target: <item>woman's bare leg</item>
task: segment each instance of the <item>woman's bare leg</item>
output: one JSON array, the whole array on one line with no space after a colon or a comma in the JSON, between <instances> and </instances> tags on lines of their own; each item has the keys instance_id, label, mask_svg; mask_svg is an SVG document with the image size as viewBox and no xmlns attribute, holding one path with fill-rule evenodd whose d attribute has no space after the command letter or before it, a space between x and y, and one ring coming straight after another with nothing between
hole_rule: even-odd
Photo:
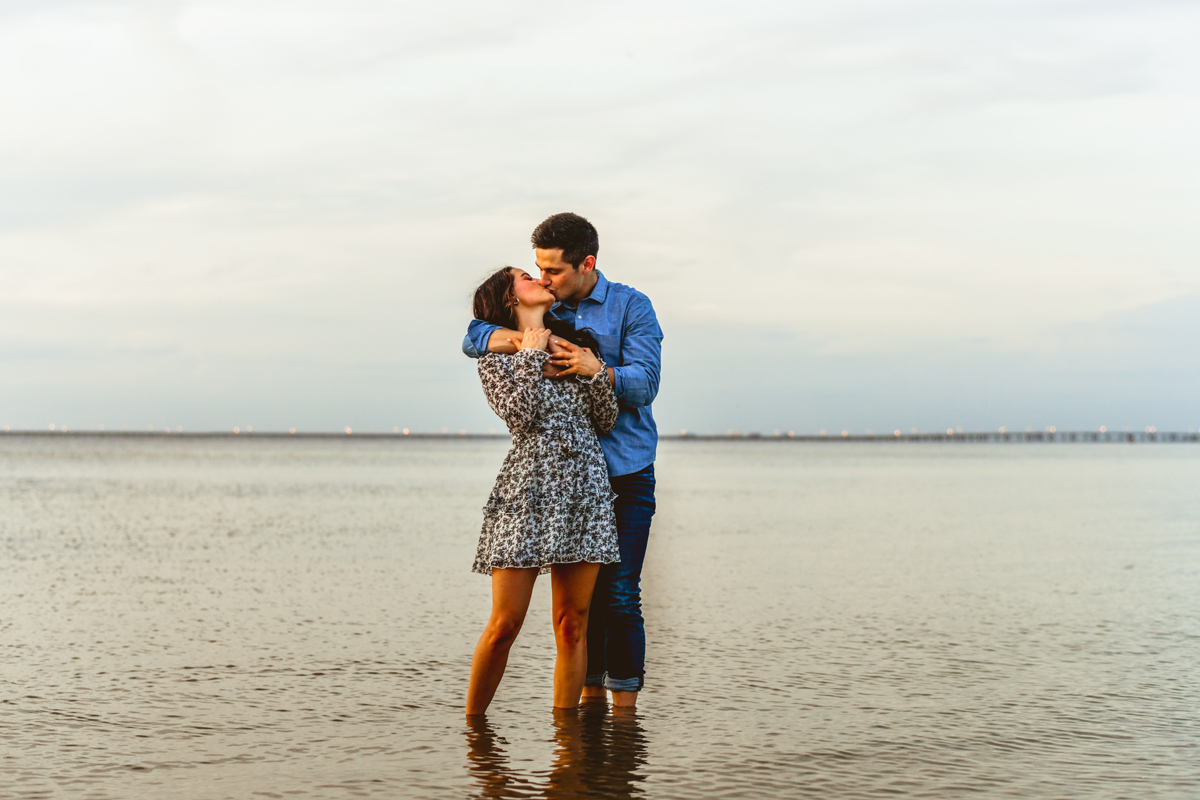
<instances>
[{"instance_id":1,"label":"woman's bare leg","mask_svg":"<svg viewBox=\"0 0 1200 800\"><path fill-rule=\"evenodd\" d=\"M488 622L474 652L466 706L466 715L485 714L503 675L511 647L522 626L529 605L533 587L539 572L537 568L521 569L494 569L492 573L492 611Z\"/></svg>"},{"instance_id":2,"label":"woman's bare leg","mask_svg":"<svg viewBox=\"0 0 1200 800\"><path fill-rule=\"evenodd\" d=\"M573 564L553 564L551 575L553 594L553 619L557 653L554 676L554 708L576 708L579 704L587 669L587 645L586 638L588 611L600 564L581 562Z\"/></svg>"}]
</instances>

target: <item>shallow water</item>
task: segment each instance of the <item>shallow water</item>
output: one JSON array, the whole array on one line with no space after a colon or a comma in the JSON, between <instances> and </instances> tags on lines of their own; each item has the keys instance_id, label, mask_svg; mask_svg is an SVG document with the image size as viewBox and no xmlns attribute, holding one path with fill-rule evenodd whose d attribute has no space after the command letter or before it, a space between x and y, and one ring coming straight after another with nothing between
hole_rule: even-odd
<instances>
[{"instance_id":1,"label":"shallow water","mask_svg":"<svg viewBox=\"0 0 1200 800\"><path fill-rule=\"evenodd\" d=\"M0 447L0 795L104 797L822 797L1194 797L1200 790L1200 452L1195 445L802 444L791 442L668 442L660 450L658 507L643 579L649 644L647 685L634 716L597 707L555 716L549 707L553 647L547 581L542 584L487 722L469 725L461 715L470 655L488 609L489 581L469 572L481 510L507 443L488 441L89 439L4 437Z\"/></svg>"}]
</instances>

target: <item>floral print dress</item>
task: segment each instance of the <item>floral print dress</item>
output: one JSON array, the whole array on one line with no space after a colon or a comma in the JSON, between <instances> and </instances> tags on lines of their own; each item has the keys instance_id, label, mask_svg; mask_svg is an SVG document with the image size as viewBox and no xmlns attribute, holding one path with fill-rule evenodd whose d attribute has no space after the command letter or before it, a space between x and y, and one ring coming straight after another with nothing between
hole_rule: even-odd
<instances>
[{"instance_id":1,"label":"floral print dress","mask_svg":"<svg viewBox=\"0 0 1200 800\"><path fill-rule=\"evenodd\" d=\"M595 431L609 432L617 422L618 406L604 367L594 378L543 379L543 365L550 356L546 351L525 349L512 355L489 353L478 359L478 370L489 405L507 423L513 441L484 510L484 519L472 572L490 574L494 568L537 568L548 573L551 564L580 562L613 563L620 561L613 504L616 495L611 489L606 462Z\"/></svg>"}]
</instances>

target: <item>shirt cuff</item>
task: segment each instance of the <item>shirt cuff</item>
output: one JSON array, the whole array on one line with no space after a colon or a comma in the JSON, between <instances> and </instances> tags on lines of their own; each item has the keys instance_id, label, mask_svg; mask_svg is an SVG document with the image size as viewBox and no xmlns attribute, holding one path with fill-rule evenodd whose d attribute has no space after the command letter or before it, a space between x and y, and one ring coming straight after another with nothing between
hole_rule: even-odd
<instances>
[{"instance_id":1,"label":"shirt cuff","mask_svg":"<svg viewBox=\"0 0 1200 800\"><path fill-rule=\"evenodd\" d=\"M618 367L613 369L613 385L614 393L618 399L623 396L625 389L625 382L623 376L623 372L622 368Z\"/></svg>"}]
</instances>

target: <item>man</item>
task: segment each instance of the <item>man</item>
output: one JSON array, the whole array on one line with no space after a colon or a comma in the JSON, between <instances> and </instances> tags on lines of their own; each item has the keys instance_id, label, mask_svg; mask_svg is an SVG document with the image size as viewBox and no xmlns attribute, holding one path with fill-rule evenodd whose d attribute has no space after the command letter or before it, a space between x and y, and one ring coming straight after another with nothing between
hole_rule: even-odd
<instances>
[{"instance_id":1,"label":"man","mask_svg":"<svg viewBox=\"0 0 1200 800\"><path fill-rule=\"evenodd\" d=\"M596 268L598 233L585 218L570 212L547 217L534 231L531 238L542 283L557 299L549 314L594 336L621 409L615 428L600 438L614 491L621 563L601 566L592 599L588 629L588 670L582 699L604 700L609 689L615 706L633 707L644 682L645 636L640 600L640 576L654 509L654 468L658 432L650 409L659 387L662 332L649 299L630 287L608 281ZM486 351L513 353L519 333L473 319L463 343L463 353L476 359ZM594 376L601 367L595 353L553 336L550 362L559 377L573 375Z\"/></svg>"}]
</instances>

